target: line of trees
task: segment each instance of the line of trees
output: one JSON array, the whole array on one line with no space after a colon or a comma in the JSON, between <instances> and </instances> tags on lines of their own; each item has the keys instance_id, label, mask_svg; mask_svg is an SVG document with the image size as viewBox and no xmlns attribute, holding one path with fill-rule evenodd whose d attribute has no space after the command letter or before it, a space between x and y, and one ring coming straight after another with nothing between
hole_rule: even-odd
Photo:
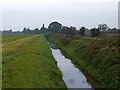
<instances>
[{"instance_id":1,"label":"line of trees","mask_svg":"<svg viewBox=\"0 0 120 90\"><path fill-rule=\"evenodd\" d=\"M74 35L75 35L76 28L72 26L68 27L67 26L63 26L60 33L61 34Z\"/></svg>"},{"instance_id":2,"label":"line of trees","mask_svg":"<svg viewBox=\"0 0 120 90\"><path fill-rule=\"evenodd\" d=\"M29 34L41 34L40 30L37 28L33 29L35 30L31 30L28 28L24 28L22 32L20 33Z\"/></svg>"},{"instance_id":3,"label":"line of trees","mask_svg":"<svg viewBox=\"0 0 120 90\"><path fill-rule=\"evenodd\" d=\"M49 28L45 28L44 23L43 26L42 25L41 29L36 28L33 30L28 29L30 28L24 28L23 31L19 32L21 31L12 32L14 31L10 30L6 31L7 30L2 31L3 34L10 34L17 33L32 34L60 34L73 35L77 34L81 36L83 36L88 35L93 37L98 36L104 33L120 33L120 30L115 28L110 29L106 24L102 24L98 25L98 28L93 28L89 30L87 28L83 27L82 27L78 30L76 30L76 28L72 26L68 27L69 26L61 26L63 25L59 23L55 21L55 22L50 23L48 27Z\"/></svg>"}]
</instances>

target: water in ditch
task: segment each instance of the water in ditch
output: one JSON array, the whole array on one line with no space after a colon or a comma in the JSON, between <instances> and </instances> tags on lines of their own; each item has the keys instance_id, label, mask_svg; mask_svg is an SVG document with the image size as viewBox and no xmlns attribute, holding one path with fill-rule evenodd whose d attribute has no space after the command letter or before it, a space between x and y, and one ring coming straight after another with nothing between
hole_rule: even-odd
<instances>
[{"instance_id":1,"label":"water in ditch","mask_svg":"<svg viewBox=\"0 0 120 90\"><path fill-rule=\"evenodd\" d=\"M87 79L81 71L77 68L75 66L71 61L71 60L67 58L61 53L60 49L59 49L53 45L50 45L50 47L52 51L53 56L57 62L58 68L61 70L62 74L62 78L64 81L68 89L69 88L91 88L92 90L92 87L88 81L87 80Z\"/></svg>"}]
</instances>

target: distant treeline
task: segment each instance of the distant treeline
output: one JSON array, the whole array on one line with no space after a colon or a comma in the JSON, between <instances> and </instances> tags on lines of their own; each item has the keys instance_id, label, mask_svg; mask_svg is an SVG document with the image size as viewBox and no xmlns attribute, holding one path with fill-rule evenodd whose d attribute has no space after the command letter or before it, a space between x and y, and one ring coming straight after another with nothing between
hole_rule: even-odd
<instances>
[{"instance_id":1,"label":"distant treeline","mask_svg":"<svg viewBox=\"0 0 120 90\"><path fill-rule=\"evenodd\" d=\"M70 35L74 35L89 36L97 36L105 34L120 34L120 29L114 28L110 29L112 28L110 28L105 24L100 24L99 23L98 28L94 28L88 29L84 27L82 27L78 30L76 30L76 28L72 26L68 27L69 26L61 26L63 25L57 22L53 22L49 24L48 28L45 28L44 23L43 26L42 25L41 29L35 28L34 30L28 29L30 28L25 28L21 31L12 32L14 31L10 30L7 31L7 30L2 31L2 34L14 34L18 33L21 34L19 33L26 34L61 34Z\"/></svg>"}]
</instances>

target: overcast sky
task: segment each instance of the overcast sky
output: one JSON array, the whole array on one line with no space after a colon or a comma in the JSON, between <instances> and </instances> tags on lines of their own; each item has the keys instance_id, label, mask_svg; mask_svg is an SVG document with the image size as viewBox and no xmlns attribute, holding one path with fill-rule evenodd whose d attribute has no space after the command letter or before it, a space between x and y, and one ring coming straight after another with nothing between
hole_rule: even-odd
<instances>
[{"instance_id":1,"label":"overcast sky","mask_svg":"<svg viewBox=\"0 0 120 90\"><path fill-rule=\"evenodd\" d=\"M78 29L83 26L90 28L96 27L97 25L101 23L105 23L110 27L118 27L118 1L120 0L1 0L0 2L2 5L2 13L0 9L0 29L4 30L4 29L8 30L11 29L16 31L17 30L22 30L24 27L32 29L36 28L41 28L42 24L44 23L47 28L48 26L51 22L56 21L60 22L62 25L69 26L74 26Z\"/></svg>"}]
</instances>

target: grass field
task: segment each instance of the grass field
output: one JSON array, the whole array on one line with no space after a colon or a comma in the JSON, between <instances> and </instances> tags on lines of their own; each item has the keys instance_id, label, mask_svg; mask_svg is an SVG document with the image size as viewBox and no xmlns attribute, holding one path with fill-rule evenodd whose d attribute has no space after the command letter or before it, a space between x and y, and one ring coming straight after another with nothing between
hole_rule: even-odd
<instances>
[{"instance_id":1,"label":"grass field","mask_svg":"<svg viewBox=\"0 0 120 90\"><path fill-rule=\"evenodd\" d=\"M57 44L57 45L67 57L71 59L74 64L80 69L81 69L88 78L92 85L96 88L120 88L120 81L119 83L120 77L120 53L118 52L120 49L119 44L120 46L119 38L115 37L103 37L105 38L99 37L94 38L90 37L86 37L72 36L55 35L57 36L51 35L53 36L47 36L47 38Z\"/></svg>"},{"instance_id":2,"label":"grass field","mask_svg":"<svg viewBox=\"0 0 120 90\"><path fill-rule=\"evenodd\" d=\"M9 36L9 35L4 36L3 34L3 38L2 55L2 76L2 82L3 88L57 88L66 87L61 77L62 77L61 73L58 69L56 63L56 62L53 58L51 51L43 35L13 35Z\"/></svg>"}]
</instances>

